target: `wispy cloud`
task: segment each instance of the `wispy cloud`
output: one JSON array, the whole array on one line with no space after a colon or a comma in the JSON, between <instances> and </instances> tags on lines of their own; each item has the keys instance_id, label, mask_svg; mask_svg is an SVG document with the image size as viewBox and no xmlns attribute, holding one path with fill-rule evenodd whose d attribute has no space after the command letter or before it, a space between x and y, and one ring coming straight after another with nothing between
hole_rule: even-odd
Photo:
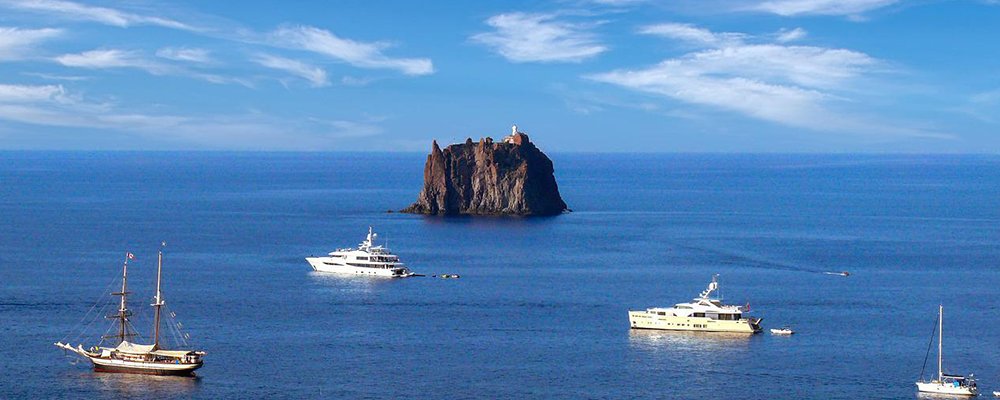
<instances>
[{"instance_id":1,"label":"wispy cloud","mask_svg":"<svg viewBox=\"0 0 1000 400\"><path fill-rule=\"evenodd\" d=\"M61 35L64 32L60 29L47 28L39 29L22 29L14 27L0 27L0 62L18 60L27 57L35 52L35 46L39 43Z\"/></svg>"},{"instance_id":2,"label":"wispy cloud","mask_svg":"<svg viewBox=\"0 0 1000 400\"><path fill-rule=\"evenodd\" d=\"M163 76L179 76L197 79L216 84L236 84L248 87L254 86L251 81L241 78L201 72L175 65L168 64L148 58L138 51L117 49L97 49L80 53L66 54L57 57L53 60L65 66L95 70L106 69L129 68L142 70L152 75Z\"/></svg>"},{"instance_id":3,"label":"wispy cloud","mask_svg":"<svg viewBox=\"0 0 1000 400\"><path fill-rule=\"evenodd\" d=\"M790 30L783 29L776 34L776 40L781 43L786 43L800 40L804 38L808 35L807 31L801 28L795 28Z\"/></svg>"},{"instance_id":4,"label":"wispy cloud","mask_svg":"<svg viewBox=\"0 0 1000 400\"><path fill-rule=\"evenodd\" d=\"M62 85L28 85L6 84L0 84L0 102L6 103L43 102L61 102L65 98L66 92Z\"/></svg>"},{"instance_id":5,"label":"wispy cloud","mask_svg":"<svg viewBox=\"0 0 1000 400\"><path fill-rule=\"evenodd\" d=\"M310 82L313 87L319 87L328 86L330 83L327 77L326 71L319 67L300 61L272 55L266 54L258 54L251 58L255 62L265 67L287 72L304 79Z\"/></svg>"},{"instance_id":6,"label":"wispy cloud","mask_svg":"<svg viewBox=\"0 0 1000 400\"><path fill-rule=\"evenodd\" d=\"M181 47L166 47L158 50L157 49L156 56L175 61L182 61L203 64L210 64L215 62L211 56L211 52L206 49Z\"/></svg>"},{"instance_id":7,"label":"wispy cloud","mask_svg":"<svg viewBox=\"0 0 1000 400\"><path fill-rule=\"evenodd\" d=\"M0 84L0 120L40 126L95 129L144 138L173 147L190 148L254 150L327 150L339 148L345 139L378 135L382 133L381 127L372 119L348 120L309 118L286 119L255 112L231 115L188 116L161 112L147 113L124 109L117 105L90 101L82 96L72 94L61 85L30 85Z\"/></svg>"},{"instance_id":8,"label":"wispy cloud","mask_svg":"<svg viewBox=\"0 0 1000 400\"><path fill-rule=\"evenodd\" d=\"M594 57L609 49L597 40L594 34L588 31L589 25L572 23L558 20L555 14L506 13L492 16L485 22L496 30L473 35L470 40L488 47L508 60L515 63L532 62L580 62Z\"/></svg>"},{"instance_id":9,"label":"wispy cloud","mask_svg":"<svg viewBox=\"0 0 1000 400\"><path fill-rule=\"evenodd\" d=\"M94 69L117 68L136 68L145 70L151 73L159 75L163 73L163 67L157 64L148 61L142 58L138 52L118 49L99 49L73 54L66 54L56 57L55 60L64 66Z\"/></svg>"},{"instance_id":10,"label":"wispy cloud","mask_svg":"<svg viewBox=\"0 0 1000 400\"><path fill-rule=\"evenodd\" d=\"M327 30L308 26L284 26L272 32L267 35L267 43L273 46L289 49L310 51L357 67L396 70L408 75L425 75L434 73L432 61L426 58L394 58L386 55L382 52L391 46L386 42L361 42L339 37Z\"/></svg>"},{"instance_id":11,"label":"wispy cloud","mask_svg":"<svg viewBox=\"0 0 1000 400\"><path fill-rule=\"evenodd\" d=\"M718 33L689 24L677 23L663 23L643 27L639 29L639 33L658 36L687 42L698 45L710 47L716 47L741 43L748 36L741 33L732 33L730 32Z\"/></svg>"},{"instance_id":12,"label":"wispy cloud","mask_svg":"<svg viewBox=\"0 0 1000 400\"><path fill-rule=\"evenodd\" d=\"M784 16L818 15L857 16L869 11L898 3L900 0L767 0L748 5L745 9L776 14Z\"/></svg>"},{"instance_id":13,"label":"wispy cloud","mask_svg":"<svg viewBox=\"0 0 1000 400\"><path fill-rule=\"evenodd\" d=\"M69 1L55 0L1 0L0 6L16 9L52 15L62 18L73 20L89 21L113 26L126 27L137 25L152 25L176 29L192 31L197 29L187 24L171 19L155 16L141 15L110 8L93 6Z\"/></svg>"},{"instance_id":14,"label":"wispy cloud","mask_svg":"<svg viewBox=\"0 0 1000 400\"><path fill-rule=\"evenodd\" d=\"M753 44L740 40L718 41L719 34L699 31L699 35L683 34L669 35L678 39L703 43L706 48L663 61L650 67L617 70L587 76L592 80L613 84L637 91L720 110L727 110L757 119L795 127L826 131L856 131L931 136L935 134L909 130L843 111L840 106L850 102L845 96L851 92L858 79L878 71L882 63L868 55L857 51L807 46L792 46L770 43ZM721 46L710 46L720 42L725 44Z\"/></svg>"}]
</instances>

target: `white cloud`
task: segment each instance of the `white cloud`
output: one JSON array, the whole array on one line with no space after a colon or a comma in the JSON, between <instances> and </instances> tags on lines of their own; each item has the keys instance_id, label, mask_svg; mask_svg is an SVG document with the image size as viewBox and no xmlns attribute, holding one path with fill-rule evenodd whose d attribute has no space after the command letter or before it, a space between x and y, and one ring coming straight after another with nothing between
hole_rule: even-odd
<instances>
[{"instance_id":1,"label":"white cloud","mask_svg":"<svg viewBox=\"0 0 1000 400\"><path fill-rule=\"evenodd\" d=\"M545 14L510 13L492 16L485 22L496 30L495 31L473 35L469 40L485 45L511 62L580 62L598 55L606 51L607 47L597 41L593 34L587 31L588 26L558 21L555 15Z\"/></svg>"},{"instance_id":2,"label":"white cloud","mask_svg":"<svg viewBox=\"0 0 1000 400\"><path fill-rule=\"evenodd\" d=\"M284 48L309 51L362 68L389 69L397 70L408 75L426 75L434 72L433 64L429 58L395 58L387 56L382 51L390 46L384 42L367 43L341 38L326 30L308 26L287 26L278 29L267 35L267 42L274 46Z\"/></svg>"},{"instance_id":3,"label":"white cloud","mask_svg":"<svg viewBox=\"0 0 1000 400\"><path fill-rule=\"evenodd\" d=\"M183 61L204 64L210 64L214 62L211 56L211 52L209 50L197 48L175 47L166 47L158 50L155 54L159 57L175 61Z\"/></svg>"},{"instance_id":4,"label":"white cloud","mask_svg":"<svg viewBox=\"0 0 1000 400\"><path fill-rule=\"evenodd\" d=\"M116 68L136 68L143 69L155 74L162 74L162 67L141 58L138 52L115 49L98 49L75 54L67 54L56 57L55 60L65 66L93 69Z\"/></svg>"},{"instance_id":5,"label":"white cloud","mask_svg":"<svg viewBox=\"0 0 1000 400\"><path fill-rule=\"evenodd\" d=\"M322 87L330 84L324 69L296 60L265 54L258 54L252 58L253 61L265 67L279 70L287 72L302 78L310 82L313 87Z\"/></svg>"},{"instance_id":6,"label":"white cloud","mask_svg":"<svg viewBox=\"0 0 1000 400\"><path fill-rule=\"evenodd\" d=\"M33 53L34 47L38 43L61 35L63 31L59 29L48 28L38 29L22 29L14 27L0 27L0 62L5 61L19 60Z\"/></svg>"},{"instance_id":7,"label":"white cloud","mask_svg":"<svg viewBox=\"0 0 1000 400\"><path fill-rule=\"evenodd\" d=\"M851 101L844 95L852 92L859 79L879 70L881 62L863 53L842 49L774 44L750 44L740 41L728 41L726 45L715 47L717 34L692 30L699 35L691 35L680 29L669 36L683 40L700 42L707 48L669 59L649 67L618 70L586 76L593 80L617 85L633 90L714 109L734 112L753 118L785 125L824 131L850 131L933 136L933 133L915 131L872 120L844 110Z\"/></svg>"},{"instance_id":8,"label":"white cloud","mask_svg":"<svg viewBox=\"0 0 1000 400\"><path fill-rule=\"evenodd\" d=\"M705 46L715 47L741 43L745 39L747 35L739 33L716 33L706 29L697 27L689 24L673 23L663 23L659 24L646 26L639 29L639 33L659 36L683 41Z\"/></svg>"},{"instance_id":9,"label":"white cloud","mask_svg":"<svg viewBox=\"0 0 1000 400\"><path fill-rule=\"evenodd\" d=\"M142 70L150 74L160 76L179 76L197 79L216 84L237 84L253 88L253 83L245 79L195 71L178 66L166 64L146 58L140 52L120 49L97 49L73 54L66 54L56 57L55 61L65 66L89 69L103 69L130 68Z\"/></svg>"},{"instance_id":10,"label":"white cloud","mask_svg":"<svg viewBox=\"0 0 1000 400\"><path fill-rule=\"evenodd\" d=\"M119 133L164 143L172 143L181 148L256 150L328 150L338 148L344 139L374 136L382 133L382 128L371 119L358 121L309 118L285 119L254 112L236 115L187 116L161 112L147 113L126 110L114 104L94 103L80 96L72 95L60 85L24 85L0 84L0 120L40 126L77 129L86 128Z\"/></svg>"},{"instance_id":11,"label":"white cloud","mask_svg":"<svg viewBox=\"0 0 1000 400\"><path fill-rule=\"evenodd\" d=\"M800 40L806 37L808 33L804 29L800 28L794 28L796 29L789 30L783 29L778 32L776 38L777 42L785 43Z\"/></svg>"},{"instance_id":12,"label":"white cloud","mask_svg":"<svg viewBox=\"0 0 1000 400\"><path fill-rule=\"evenodd\" d=\"M128 27L134 25L152 25L176 29L192 31L197 29L191 26L175 20L160 17L139 15L110 8L91 6L70 1L54 0L1 0L0 5L9 8L35 12L58 16L63 18L75 20L90 21L118 27Z\"/></svg>"},{"instance_id":13,"label":"white cloud","mask_svg":"<svg viewBox=\"0 0 1000 400\"><path fill-rule=\"evenodd\" d=\"M888 6L899 2L899 0L767 0L747 7L751 10L766 12L784 16L815 15L825 15L856 16L872 10Z\"/></svg>"},{"instance_id":14,"label":"white cloud","mask_svg":"<svg viewBox=\"0 0 1000 400\"><path fill-rule=\"evenodd\" d=\"M66 92L62 85L30 85L0 84L0 103L7 103L46 102L51 101L58 102L62 102L65 97Z\"/></svg>"}]
</instances>

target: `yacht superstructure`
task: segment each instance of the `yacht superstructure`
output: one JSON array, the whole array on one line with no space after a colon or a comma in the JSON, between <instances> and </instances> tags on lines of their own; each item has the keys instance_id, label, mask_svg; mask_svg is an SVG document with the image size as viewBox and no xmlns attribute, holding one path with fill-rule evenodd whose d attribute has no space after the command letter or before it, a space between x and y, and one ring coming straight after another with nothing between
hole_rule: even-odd
<instances>
[{"instance_id":1,"label":"yacht superstructure","mask_svg":"<svg viewBox=\"0 0 1000 400\"><path fill-rule=\"evenodd\" d=\"M721 299L711 297L712 293L717 291L719 287L716 274L706 289L690 303L679 303L669 308L651 308L639 311L629 311L630 328L635 329L646 329L691 331L756 333L761 330L760 323L761 319L744 316L749 310L739 306L722 304Z\"/></svg>"},{"instance_id":2,"label":"yacht superstructure","mask_svg":"<svg viewBox=\"0 0 1000 400\"><path fill-rule=\"evenodd\" d=\"M369 227L368 236L356 249L339 249L330 253L326 256L320 257L307 257L306 259L314 270L320 272L390 277L394 278L415 276L397 256L392 254L390 250L384 246L374 244L377 234L373 232L373 228Z\"/></svg>"}]
</instances>

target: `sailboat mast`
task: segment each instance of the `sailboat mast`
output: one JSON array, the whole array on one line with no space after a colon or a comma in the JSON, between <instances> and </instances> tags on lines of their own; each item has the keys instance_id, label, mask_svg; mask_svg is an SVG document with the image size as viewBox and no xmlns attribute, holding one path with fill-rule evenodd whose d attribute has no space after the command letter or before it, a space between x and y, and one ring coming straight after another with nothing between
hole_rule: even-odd
<instances>
[{"instance_id":1,"label":"sailboat mast","mask_svg":"<svg viewBox=\"0 0 1000 400\"><path fill-rule=\"evenodd\" d=\"M162 247L158 254L157 284L155 303L152 305L155 311L154 316L154 339L153 348L154 350L159 348L159 335L161 308L164 303L161 296L161 286L162 264Z\"/></svg>"},{"instance_id":2,"label":"sailboat mast","mask_svg":"<svg viewBox=\"0 0 1000 400\"><path fill-rule=\"evenodd\" d=\"M938 369L939 373L938 380L940 383L943 378L943 342L942 344L943 336L943 305L939 305L939 330L938 328L939 336L939 346Z\"/></svg>"},{"instance_id":3,"label":"sailboat mast","mask_svg":"<svg viewBox=\"0 0 1000 400\"><path fill-rule=\"evenodd\" d=\"M127 318L128 314L127 303L127 266L130 253L127 253L123 265L123 279L122 284L119 314L118 317L120 321L120 325L118 338L120 339L119 344L125 341L127 334Z\"/></svg>"}]
</instances>

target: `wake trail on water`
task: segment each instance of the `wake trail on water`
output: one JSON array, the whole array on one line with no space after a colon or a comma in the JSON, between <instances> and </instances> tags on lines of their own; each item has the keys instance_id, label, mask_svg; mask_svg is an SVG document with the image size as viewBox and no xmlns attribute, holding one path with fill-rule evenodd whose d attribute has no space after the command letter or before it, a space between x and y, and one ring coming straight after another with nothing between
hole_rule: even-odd
<instances>
[{"instance_id":1,"label":"wake trail on water","mask_svg":"<svg viewBox=\"0 0 1000 400\"><path fill-rule=\"evenodd\" d=\"M810 273L821 274L833 274L840 275L840 272L833 272L826 269L822 269L768 259L757 255L727 251L722 249L687 245L677 245L677 247L690 250L694 250L710 254L718 257L720 263L724 265L739 266L771 270L779 270Z\"/></svg>"}]
</instances>

